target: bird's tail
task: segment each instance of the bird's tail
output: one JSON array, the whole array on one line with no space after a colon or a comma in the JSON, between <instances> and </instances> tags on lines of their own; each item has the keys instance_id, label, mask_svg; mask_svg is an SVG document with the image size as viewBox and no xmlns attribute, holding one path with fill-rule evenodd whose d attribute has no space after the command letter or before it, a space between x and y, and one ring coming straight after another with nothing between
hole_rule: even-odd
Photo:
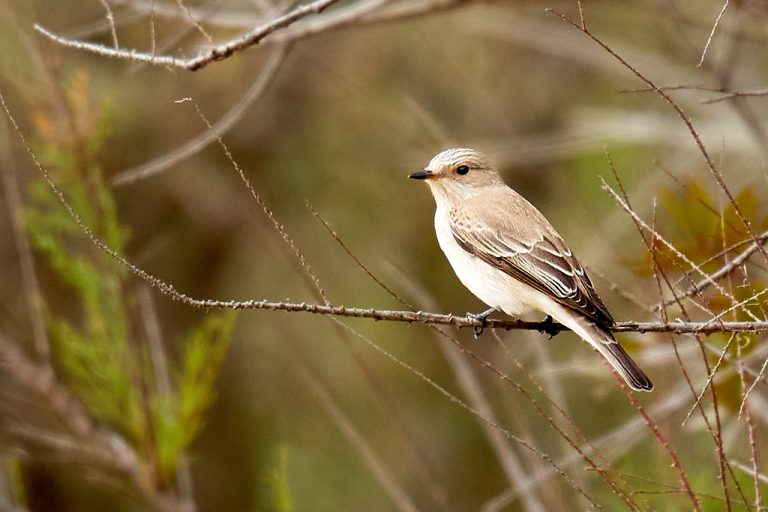
<instances>
[{"instance_id":1,"label":"bird's tail","mask_svg":"<svg viewBox=\"0 0 768 512\"><path fill-rule=\"evenodd\" d=\"M637 364L624 350L615 339L611 332L605 328L596 324L585 318L580 318L576 321L576 325L567 325L573 323L574 318L570 318L571 322L563 322L574 331L587 341L605 358L624 380L631 389L638 391L650 391L654 388L651 380Z\"/></svg>"},{"instance_id":2,"label":"bird's tail","mask_svg":"<svg viewBox=\"0 0 768 512\"><path fill-rule=\"evenodd\" d=\"M603 350L597 349L617 371L620 375L631 388L638 391L651 391L653 388L653 384L646 374L637 364L625 351L613 337L611 333L606 333L605 339L602 343Z\"/></svg>"}]
</instances>

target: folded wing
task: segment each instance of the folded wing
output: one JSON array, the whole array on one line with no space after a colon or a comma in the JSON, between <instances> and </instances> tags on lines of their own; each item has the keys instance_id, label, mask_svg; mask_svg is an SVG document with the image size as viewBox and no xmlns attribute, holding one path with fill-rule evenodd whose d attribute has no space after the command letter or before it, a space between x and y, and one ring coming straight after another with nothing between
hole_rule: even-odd
<instances>
[{"instance_id":1,"label":"folded wing","mask_svg":"<svg viewBox=\"0 0 768 512\"><path fill-rule=\"evenodd\" d=\"M525 204L510 204L521 211L497 212L483 208L468 208L466 203L450 210L451 226L454 237L462 248L513 277L550 296L559 303L581 313L603 326L613 325L614 320L595 290L583 267L544 217L526 200Z\"/></svg>"}]
</instances>

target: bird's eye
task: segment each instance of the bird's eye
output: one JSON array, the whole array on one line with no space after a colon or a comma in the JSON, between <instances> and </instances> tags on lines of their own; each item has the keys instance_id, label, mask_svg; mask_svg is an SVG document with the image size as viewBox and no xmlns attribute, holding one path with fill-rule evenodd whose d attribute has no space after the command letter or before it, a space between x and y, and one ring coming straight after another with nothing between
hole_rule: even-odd
<instances>
[{"instance_id":1,"label":"bird's eye","mask_svg":"<svg viewBox=\"0 0 768 512\"><path fill-rule=\"evenodd\" d=\"M466 165L462 165L456 168L456 173L460 175L466 175L469 171L469 167Z\"/></svg>"}]
</instances>

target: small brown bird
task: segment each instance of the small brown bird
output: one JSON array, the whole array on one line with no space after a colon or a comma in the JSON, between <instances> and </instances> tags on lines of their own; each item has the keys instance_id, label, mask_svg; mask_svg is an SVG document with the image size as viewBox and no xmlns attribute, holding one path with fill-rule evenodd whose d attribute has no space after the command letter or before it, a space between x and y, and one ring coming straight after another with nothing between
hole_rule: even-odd
<instances>
[{"instance_id":1,"label":"small brown bird","mask_svg":"<svg viewBox=\"0 0 768 512\"><path fill-rule=\"evenodd\" d=\"M433 158L425 169L410 174L408 178L426 180L436 201L435 226L438 242L461 282L491 309L475 317L483 321L495 310L500 310L516 318L538 310L570 329L587 342L607 360L633 390L651 391L652 382L616 341L610 330L615 321L599 297L584 269L560 236L546 219L534 206L503 182L492 162L484 155L472 149L456 148L443 151Z\"/></svg>"}]
</instances>

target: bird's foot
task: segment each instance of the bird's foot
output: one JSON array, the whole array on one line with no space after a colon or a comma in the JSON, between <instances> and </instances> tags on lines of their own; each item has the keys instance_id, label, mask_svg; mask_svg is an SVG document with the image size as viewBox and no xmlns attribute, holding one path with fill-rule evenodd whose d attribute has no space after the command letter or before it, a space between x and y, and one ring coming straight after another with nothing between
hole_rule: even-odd
<instances>
[{"instance_id":1,"label":"bird's foot","mask_svg":"<svg viewBox=\"0 0 768 512\"><path fill-rule=\"evenodd\" d=\"M540 332L549 335L549 339L550 339L560 333L563 328L561 325L555 323L551 315L547 315L545 319L538 325L540 326L536 329Z\"/></svg>"},{"instance_id":2,"label":"bird's foot","mask_svg":"<svg viewBox=\"0 0 768 512\"><path fill-rule=\"evenodd\" d=\"M480 337L484 331L484 330L487 325L487 318L493 313L498 310L495 308L491 308L479 314L468 313L467 311L466 316L470 319L475 320L480 322L479 325L474 325L473 330L474 338L476 339Z\"/></svg>"}]
</instances>

